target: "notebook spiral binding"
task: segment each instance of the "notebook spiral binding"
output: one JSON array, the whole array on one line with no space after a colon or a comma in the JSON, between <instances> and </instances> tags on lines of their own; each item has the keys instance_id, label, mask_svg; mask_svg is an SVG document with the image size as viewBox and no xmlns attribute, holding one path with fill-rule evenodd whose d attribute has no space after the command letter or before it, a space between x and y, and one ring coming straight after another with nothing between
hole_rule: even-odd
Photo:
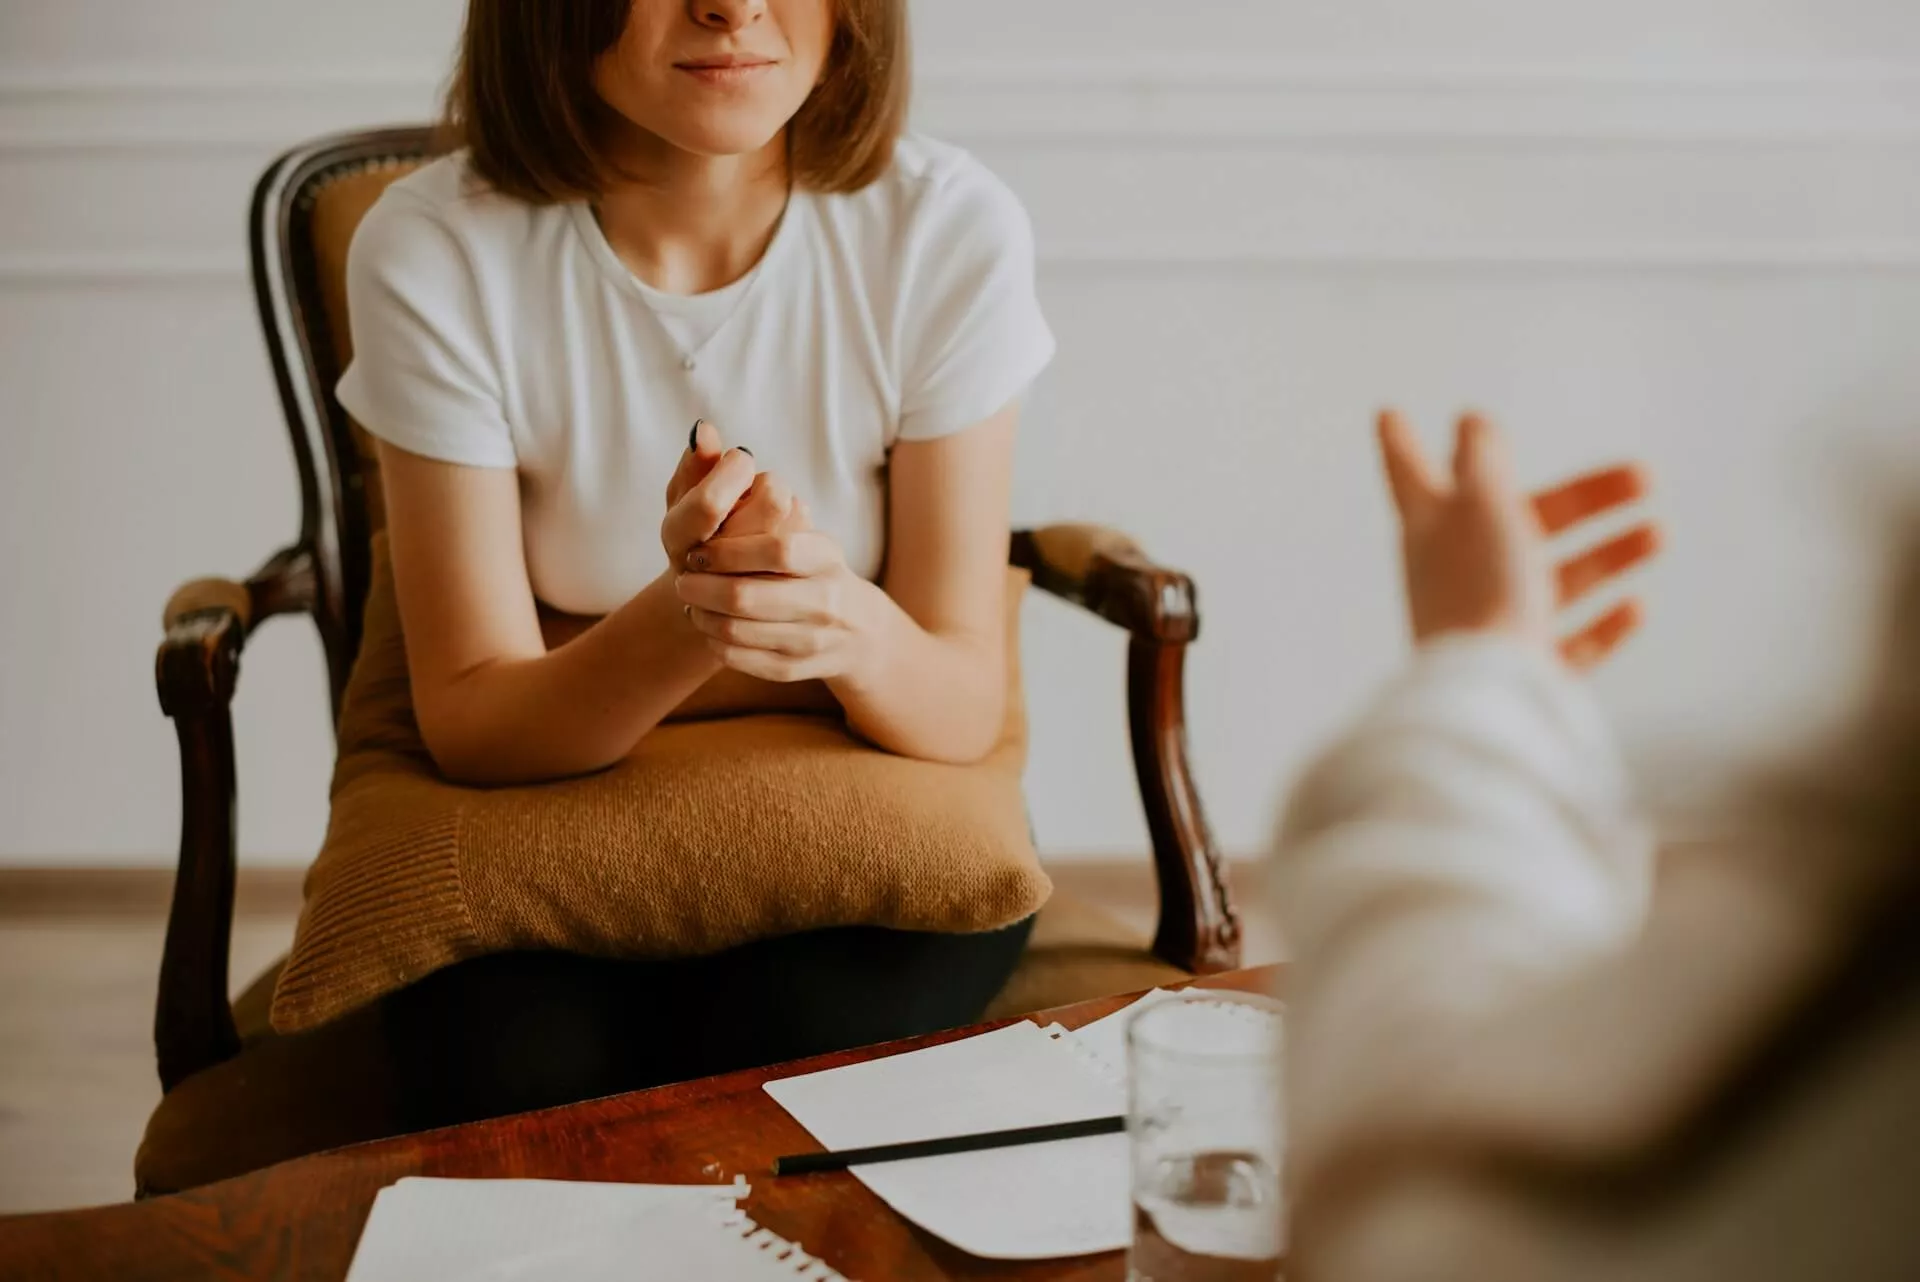
<instances>
[{"instance_id":1,"label":"notebook spiral binding","mask_svg":"<svg viewBox=\"0 0 1920 1282\"><path fill-rule=\"evenodd\" d=\"M781 1266L783 1272L788 1271L800 1282L850 1282L845 1276L818 1258L813 1257L797 1244L759 1225L736 1203L729 1201L714 1206L716 1223L762 1253L768 1260Z\"/></svg>"}]
</instances>

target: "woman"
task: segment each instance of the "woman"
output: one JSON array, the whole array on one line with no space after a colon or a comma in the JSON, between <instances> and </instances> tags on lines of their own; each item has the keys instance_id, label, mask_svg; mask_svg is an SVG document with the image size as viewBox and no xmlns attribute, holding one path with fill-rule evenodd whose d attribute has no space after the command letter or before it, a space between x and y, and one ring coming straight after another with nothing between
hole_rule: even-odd
<instances>
[{"instance_id":1,"label":"woman","mask_svg":"<svg viewBox=\"0 0 1920 1282\"><path fill-rule=\"evenodd\" d=\"M338 396L378 441L396 586L420 732L445 775L475 785L535 783L608 767L666 718L797 708L840 710L853 730L886 751L950 763L980 759L998 739L1004 711L1004 594L1011 460L1019 400L1054 350L1035 298L1030 227L1014 195L966 153L901 131L908 89L905 0L471 0L447 121L460 150L393 185L357 232L347 272L355 356ZM899 936L876 930L817 931L686 964L640 964L512 953L455 966L402 995L390 1027L426 1083L471 1082L467 1098L421 1095L429 1121L502 1110L952 1024L975 1017L1012 968L1026 933L1022 926L982 937ZM648 1014L679 1020L668 1038L647 1037Z\"/></svg>"},{"instance_id":2,"label":"woman","mask_svg":"<svg viewBox=\"0 0 1920 1282\"><path fill-rule=\"evenodd\" d=\"M1292 1232L1288 1276L1346 1282L1536 1279L1908 1279L1920 1264L1920 1229L1911 1208L1920 1162L1920 720L1912 658L1920 633L1920 556L1909 556L1882 678L1857 737L1826 749L1813 778L1770 795L1753 842L1668 860L1655 885L1652 835L1634 805L1605 721L1574 676L1631 630L1639 610L1628 600L1556 647L1554 610L1653 552L1653 527L1632 530L1548 573L1541 537L1638 495L1634 473L1614 469L1525 505L1512 483L1499 438L1479 419L1463 423L1451 477L1429 468L1402 421L1382 423L1388 477L1400 512L1416 657L1356 728L1320 760L1293 794L1275 863L1278 900L1290 942L1287 1106Z\"/></svg>"}]
</instances>

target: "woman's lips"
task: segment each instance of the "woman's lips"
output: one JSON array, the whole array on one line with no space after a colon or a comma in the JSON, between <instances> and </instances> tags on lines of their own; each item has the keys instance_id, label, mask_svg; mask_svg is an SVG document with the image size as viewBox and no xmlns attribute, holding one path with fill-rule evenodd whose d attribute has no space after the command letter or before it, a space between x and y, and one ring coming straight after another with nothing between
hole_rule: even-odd
<instances>
[{"instance_id":1,"label":"woman's lips","mask_svg":"<svg viewBox=\"0 0 1920 1282\"><path fill-rule=\"evenodd\" d=\"M677 69L706 84L721 87L738 86L749 82L761 73L772 70L777 64L771 61L740 60L736 61L692 62L675 64Z\"/></svg>"}]
</instances>

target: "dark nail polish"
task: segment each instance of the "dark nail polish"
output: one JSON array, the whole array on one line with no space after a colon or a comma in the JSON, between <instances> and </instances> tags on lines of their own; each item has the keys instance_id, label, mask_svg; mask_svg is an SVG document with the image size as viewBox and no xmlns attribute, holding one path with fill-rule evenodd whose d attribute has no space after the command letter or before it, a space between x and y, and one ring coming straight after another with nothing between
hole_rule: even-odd
<instances>
[{"instance_id":1,"label":"dark nail polish","mask_svg":"<svg viewBox=\"0 0 1920 1282\"><path fill-rule=\"evenodd\" d=\"M704 422L704 418L696 419L690 431L688 442L688 451L693 452L697 450L698 431L700 427Z\"/></svg>"}]
</instances>

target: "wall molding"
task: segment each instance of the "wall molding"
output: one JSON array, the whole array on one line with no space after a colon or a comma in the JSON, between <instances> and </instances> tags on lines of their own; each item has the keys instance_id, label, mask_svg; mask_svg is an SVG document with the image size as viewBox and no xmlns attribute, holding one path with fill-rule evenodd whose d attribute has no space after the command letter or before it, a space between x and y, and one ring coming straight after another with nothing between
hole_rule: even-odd
<instances>
[{"instance_id":1,"label":"wall molding","mask_svg":"<svg viewBox=\"0 0 1920 1282\"><path fill-rule=\"evenodd\" d=\"M1042 227L1041 262L1047 272L1220 272L1909 273L1920 268L1920 229L1909 235L1896 175L1920 171L1920 65L1640 69L1546 65L1475 69L1444 66L1346 66L1250 60L1165 65L1101 59L927 66L918 80L917 121L931 132L990 151L993 162L1049 175L1065 162L1101 181L1150 166L1221 154L1322 174L1323 191L1339 191L1348 172L1396 170L1404 154L1420 157L1428 206L1407 208L1396 223L1363 232L1322 203L1266 237L1230 212L1265 187L1220 188L1222 218L1191 220L1161 200L1150 210L1121 188L1122 225L1088 215L1084 199L1041 181L1023 190ZM279 148L326 131L425 117L438 94L438 69L400 66L351 73L119 67L0 74L0 171L28 193L0 245L0 290L148 288L239 289L247 275L243 246L207 232ZM1674 186L1665 208L1646 213L1621 202L1546 199L1506 216L1497 202L1562 180L1554 164L1582 150L1637 182ZM61 204L97 203L125 184L165 184L189 172L201 207L173 204L152 224L104 216L98 235L68 233ZM1792 183L1803 170L1829 182L1836 163L1875 192L1838 222L1831 206L1796 205ZM1448 214L1477 199L1500 217L1483 222ZM1724 199L1728 172L1755 192L1744 206ZM1482 182L1490 163L1515 180L1500 193ZM1346 165L1327 185L1328 156Z\"/></svg>"},{"instance_id":2,"label":"wall molding","mask_svg":"<svg viewBox=\"0 0 1920 1282\"><path fill-rule=\"evenodd\" d=\"M111 865L75 866L0 866L0 922L68 918L124 918L164 921L171 902L175 871L170 867ZM306 869L302 867L252 867L237 869L234 912L237 919L258 916L292 916L300 911Z\"/></svg>"},{"instance_id":3,"label":"wall molding","mask_svg":"<svg viewBox=\"0 0 1920 1282\"><path fill-rule=\"evenodd\" d=\"M139 253L112 251L84 253L0 253L0 288L9 289L150 286L175 287L211 285L225 287L246 281L248 271L245 247L238 247L231 253Z\"/></svg>"},{"instance_id":4,"label":"wall molding","mask_svg":"<svg viewBox=\"0 0 1920 1282\"><path fill-rule=\"evenodd\" d=\"M1569 274L1803 274L1912 273L1920 270L1920 241L1844 244L1816 248L1797 243L1763 244L1725 248L1679 243L1668 245L1513 245L1474 250L1439 248L1204 242L1171 243L1155 239L1132 242L1060 244L1040 251L1042 270L1065 272L1137 272L1163 270L1219 272L1484 274L1557 272ZM243 250L228 253L177 253L0 254L0 290L115 288L233 288L245 283L248 271Z\"/></svg>"},{"instance_id":5,"label":"wall molding","mask_svg":"<svg viewBox=\"0 0 1920 1282\"><path fill-rule=\"evenodd\" d=\"M1920 66L1900 64L1646 70L1550 65L1474 69L1446 66L1347 66L1250 60L1164 64L1092 59L925 66L917 81L917 118L924 127L968 141L1043 146L1213 144L1498 144L1731 146L1834 142L1909 143L1920 141ZM431 110L444 76L437 68L389 67L355 73L104 67L65 72L0 74L0 152L169 150L213 153L270 149L331 128L419 118Z\"/></svg>"}]
</instances>

